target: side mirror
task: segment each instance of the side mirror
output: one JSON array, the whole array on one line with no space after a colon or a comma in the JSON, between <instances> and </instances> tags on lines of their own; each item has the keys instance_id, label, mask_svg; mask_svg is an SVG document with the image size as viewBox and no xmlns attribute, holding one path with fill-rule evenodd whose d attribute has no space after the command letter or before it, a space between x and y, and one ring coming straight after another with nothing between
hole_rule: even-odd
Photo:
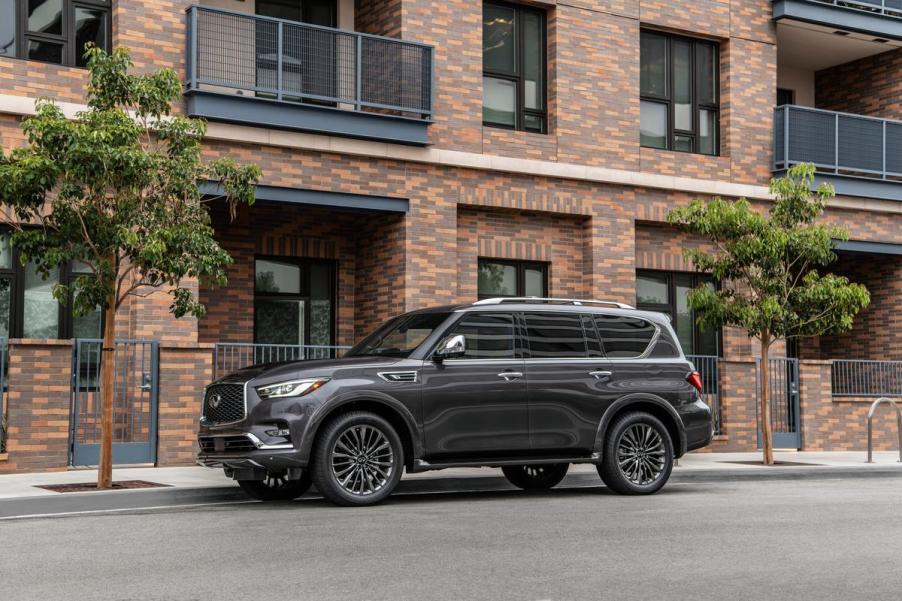
<instances>
[{"instance_id":1,"label":"side mirror","mask_svg":"<svg viewBox=\"0 0 902 601\"><path fill-rule=\"evenodd\" d=\"M433 359L440 362L446 359L464 356L466 352L466 340L464 335L459 334L448 336L440 342L433 355Z\"/></svg>"}]
</instances>

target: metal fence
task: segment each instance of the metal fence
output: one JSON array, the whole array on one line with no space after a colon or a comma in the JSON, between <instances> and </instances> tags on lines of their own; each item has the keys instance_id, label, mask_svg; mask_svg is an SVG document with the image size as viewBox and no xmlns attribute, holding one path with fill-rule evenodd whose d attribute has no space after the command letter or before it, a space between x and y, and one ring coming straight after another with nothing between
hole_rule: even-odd
<instances>
[{"instance_id":1,"label":"metal fence","mask_svg":"<svg viewBox=\"0 0 902 601\"><path fill-rule=\"evenodd\" d=\"M259 97L291 102L309 102L362 111L379 111L427 119L432 115L434 52L430 45L208 7L192 6L188 10L188 89L226 89L247 91Z\"/></svg>"},{"instance_id":2,"label":"metal fence","mask_svg":"<svg viewBox=\"0 0 902 601\"><path fill-rule=\"evenodd\" d=\"M7 382L6 378L8 365L7 338L0 338L0 454L6 450L6 435L8 426L7 403Z\"/></svg>"},{"instance_id":3,"label":"metal fence","mask_svg":"<svg viewBox=\"0 0 902 601\"><path fill-rule=\"evenodd\" d=\"M898 17L902 18L902 0L814 0L819 3L834 5L839 7L865 11L892 17Z\"/></svg>"},{"instance_id":4,"label":"metal fence","mask_svg":"<svg viewBox=\"0 0 902 601\"><path fill-rule=\"evenodd\" d=\"M687 358L691 361L701 377L703 388L702 392L703 400L712 408L714 420L715 434L720 434L722 429L721 404L720 400L719 357L707 355L687 355Z\"/></svg>"},{"instance_id":5,"label":"metal fence","mask_svg":"<svg viewBox=\"0 0 902 601\"><path fill-rule=\"evenodd\" d=\"M833 396L888 397L902 397L902 361L858 360L833 360L831 378Z\"/></svg>"},{"instance_id":6,"label":"metal fence","mask_svg":"<svg viewBox=\"0 0 902 601\"><path fill-rule=\"evenodd\" d=\"M838 174L881 179L902 178L902 122L791 105L783 105L775 109L775 139L774 166L776 170L785 169L794 164L807 162L814 163L820 170Z\"/></svg>"},{"instance_id":7,"label":"metal fence","mask_svg":"<svg viewBox=\"0 0 902 601\"><path fill-rule=\"evenodd\" d=\"M214 353L214 379L242 368L257 364L304 360L323 359L338 357L351 347L347 346L299 345L237 343L216 343Z\"/></svg>"},{"instance_id":8,"label":"metal fence","mask_svg":"<svg viewBox=\"0 0 902 601\"><path fill-rule=\"evenodd\" d=\"M776 357L769 358L768 383L767 381L773 443L776 448L799 448L801 443L800 416L800 383L799 360L795 358ZM756 398L760 400L760 359L756 359ZM758 403L756 403L756 420L761 418L758 414ZM759 445L761 440L759 430Z\"/></svg>"}]
</instances>

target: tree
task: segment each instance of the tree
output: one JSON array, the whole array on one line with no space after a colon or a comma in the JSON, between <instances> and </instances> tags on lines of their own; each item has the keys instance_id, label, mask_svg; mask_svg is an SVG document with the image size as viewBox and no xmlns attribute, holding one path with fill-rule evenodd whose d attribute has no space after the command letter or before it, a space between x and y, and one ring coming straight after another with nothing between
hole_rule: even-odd
<instances>
[{"instance_id":1,"label":"tree","mask_svg":"<svg viewBox=\"0 0 902 601\"><path fill-rule=\"evenodd\" d=\"M104 315L101 368L102 426L98 489L112 486L113 351L116 337L116 312L127 298L162 292L171 295L170 311L175 317L204 315L204 308L192 293L193 282L223 286L230 256L215 242L206 203L197 186L200 180L218 181L233 214L238 203L252 204L260 169L255 166L239 166L227 158L205 163L201 155L204 121L171 114L171 105L181 96L181 85L175 72L165 69L146 75L129 74L132 63L127 50L119 47L109 54L93 46L86 51L90 76L87 88L87 108L69 120L53 101L38 100L35 115L21 124L28 144L0 157L0 209L7 224L13 229L11 241L25 264L30 261L44 278L61 265L77 261L91 269L66 285L56 283L52 294L61 304L72 298L74 315L84 315L101 307Z\"/></svg>"},{"instance_id":2,"label":"tree","mask_svg":"<svg viewBox=\"0 0 902 601\"><path fill-rule=\"evenodd\" d=\"M717 198L707 202L696 200L687 206L671 210L668 222L711 241L715 250L688 249L684 251L699 271L708 272L721 284L719 288L701 287L689 293L688 304L700 315L699 322L704 327L738 326L760 342L759 397L764 463L770 465L773 461L768 382L770 348L777 339L840 333L851 330L855 315L869 304L871 298L863 285L851 283L846 277L817 271L835 261L834 240L847 240L848 234L840 229L816 223L833 191L832 185L823 184L811 193L815 170L812 164L792 166L785 177L772 180L769 188L776 199L766 215L755 211L746 199L727 201Z\"/></svg>"}]
</instances>

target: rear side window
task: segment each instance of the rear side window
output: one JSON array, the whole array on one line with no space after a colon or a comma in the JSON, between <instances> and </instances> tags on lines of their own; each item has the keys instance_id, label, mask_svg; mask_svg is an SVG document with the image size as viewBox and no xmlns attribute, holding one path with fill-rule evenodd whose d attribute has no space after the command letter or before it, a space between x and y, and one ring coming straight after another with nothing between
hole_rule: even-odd
<instances>
[{"instance_id":1,"label":"rear side window","mask_svg":"<svg viewBox=\"0 0 902 601\"><path fill-rule=\"evenodd\" d=\"M472 313L467 315L456 325L452 329L451 334L461 334L465 336L467 346L464 358L475 359L501 359L514 358L514 331L512 314L494 314Z\"/></svg>"},{"instance_id":2,"label":"rear side window","mask_svg":"<svg viewBox=\"0 0 902 601\"><path fill-rule=\"evenodd\" d=\"M676 358L680 356L677 344L665 328L661 328L659 337L649 356L653 358Z\"/></svg>"},{"instance_id":3,"label":"rear side window","mask_svg":"<svg viewBox=\"0 0 902 601\"><path fill-rule=\"evenodd\" d=\"M595 317L596 327L601 338L604 351L606 356L612 358L635 358L641 356L646 350L651 342L656 330L654 325L643 319L625 316L601 315Z\"/></svg>"},{"instance_id":4,"label":"rear side window","mask_svg":"<svg viewBox=\"0 0 902 601\"><path fill-rule=\"evenodd\" d=\"M582 358L587 356L586 342L584 334L580 315L563 313L524 313L525 318L529 356L533 358Z\"/></svg>"}]
</instances>

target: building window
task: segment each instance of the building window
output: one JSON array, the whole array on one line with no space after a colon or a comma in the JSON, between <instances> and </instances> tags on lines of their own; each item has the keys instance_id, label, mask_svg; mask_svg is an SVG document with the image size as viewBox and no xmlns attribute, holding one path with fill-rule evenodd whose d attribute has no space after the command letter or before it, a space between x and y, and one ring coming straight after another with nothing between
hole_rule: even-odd
<instances>
[{"instance_id":1,"label":"building window","mask_svg":"<svg viewBox=\"0 0 902 601\"><path fill-rule=\"evenodd\" d=\"M334 339L335 263L330 261L276 257L257 258L255 267L254 342L262 344L318 345L332 345Z\"/></svg>"},{"instance_id":2,"label":"building window","mask_svg":"<svg viewBox=\"0 0 902 601\"><path fill-rule=\"evenodd\" d=\"M111 36L110 0L0 0L0 57L15 57L70 66L85 67L84 51L86 43L91 42L109 52Z\"/></svg>"},{"instance_id":3,"label":"building window","mask_svg":"<svg viewBox=\"0 0 902 601\"><path fill-rule=\"evenodd\" d=\"M80 338L99 339L102 334L102 313L99 309L83 316L75 316L72 311L72 303L59 304L52 295L53 286L57 283L70 284L79 274L90 273L90 267L73 265L53 270L45 280L30 263L22 266L16 253L10 246L9 233L0 233L0 337L49 338Z\"/></svg>"},{"instance_id":4,"label":"building window","mask_svg":"<svg viewBox=\"0 0 902 601\"><path fill-rule=\"evenodd\" d=\"M547 130L546 85L546 35L545 12L534 8L498 2L485 2L483 9L483 55L484 83L483 121L485 125L543 133Z\"/></svg>"},{"instance_id":5,"label":"building window","mask_svg":"<svg viewBox=\"0 0 902 601\"><path fill-rule=\"evenodd\" d=\"M640 92L641 96L640 139L641 146L712 155L719 154L719 68L718 45L712 42L670 35L652 31L641 31Z\"/></svg>"},{"instance_id":6,"label":"building window","mask_svg":"<svg viewBox=\"0 0 902 601\"><path fill-rule=\"evenodd\" d=\"M690 355L719 355L719 332L712 329L702 329L697 323L697 314L688 306L688 293L702 284L713 287L714 283L712 277L702 274L643 270L637 272L636 284L637 296L637 307L646 310L662 312L669 316L684 353Z\"/></svg>"},{"instance_id":7,"label":"building window","mask_svg":"<svg viewBox=\"0 0 902 601\"><path fill-rule=\"evenodd\" d=\"M790 105L795 104L795 91L791 89L781 88L777 88L777 100L776 102L777 106Z\"/></svg>"},{"instance_id":8,"label":"building window","mask_svg":"<svg viewBox=\"0 0 902 601\"><path fill-rule=\"evenodd\" d=\"M478 298L535 296L548 297L548 287L547 280L548 268L547 263L493 259L480 259L478 263Z\"/></svg>"}]
</instances>

